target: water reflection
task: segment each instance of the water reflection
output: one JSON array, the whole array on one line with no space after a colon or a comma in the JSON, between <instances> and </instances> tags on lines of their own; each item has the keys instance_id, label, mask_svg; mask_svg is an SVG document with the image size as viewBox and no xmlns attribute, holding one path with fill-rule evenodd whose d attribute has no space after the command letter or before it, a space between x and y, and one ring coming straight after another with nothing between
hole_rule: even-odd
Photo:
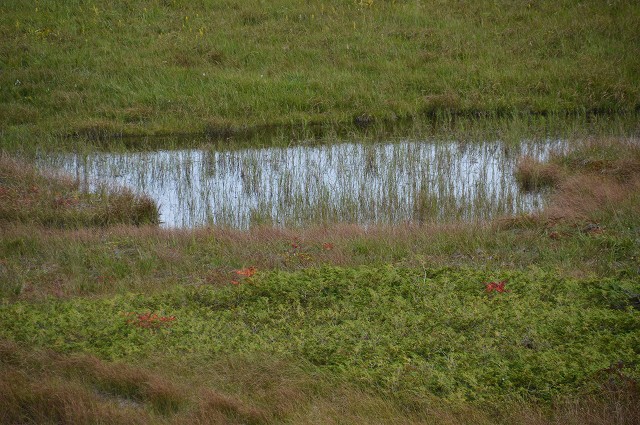
<instances>
[{"instance_id":1,"label":"water reflection","mask_svg":"<svg viewBox=\"0 0 640 425\"><path fill-rule=\"evenodd\" d=\"M60 168L74 175L91 190L100 184L123 185L150 196L159 203L163 225L167 227L190 227L213 224L244 228L257 223L293 226L315 223L350 222L362 224L416 221L480 220L503 214L530 211L540 207L543 199L539 194L519 193L513 177L515 162L522 154L544 159L553 150L563 149L563 141L523 142L516 147L498 142L475 143L402 141L394 143L365 144L349 143L327 145L218 151L208 150L191 150L121 153L96 153L84 156L74 155L40 158L40 166Z\"/></svg>"}]
</instances>

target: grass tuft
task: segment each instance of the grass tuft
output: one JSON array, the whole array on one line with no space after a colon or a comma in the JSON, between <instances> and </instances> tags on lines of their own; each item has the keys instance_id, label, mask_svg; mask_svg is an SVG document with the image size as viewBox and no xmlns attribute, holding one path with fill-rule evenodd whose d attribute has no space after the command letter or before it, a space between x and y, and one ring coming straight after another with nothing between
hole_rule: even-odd
<instances>
[{"instance_id":1,"label":"grass tuft","mask_svg":"<svg viewBox=\"0 0 640 425\"><path fill-rule=\"evenodd\" d=\"M0 222L9 223L35 224L47 227L74 228L89 226L111 226L117 224L144 225L159 224L159 212L155 201L146 196L137 195L126 189L102 189L96 193L91 193L81 190L79 183L67 177L38 171L31 165L11 158L5 155L0 155Z\"/></svg>"},{"instance_id":2,"label":"grass tuft","mask_svg":"<svg viewBox=\"0 0 640 425\"><path fill-rule=\"evenodd\" d=\"M562 169L556 164L545 163L530 157L525 157L520 160L516 166L515 175L516 180L521 189L525 191L535 191L544 188L552 187L556 186L562 177Z\"/></svg>"}]
</instances>

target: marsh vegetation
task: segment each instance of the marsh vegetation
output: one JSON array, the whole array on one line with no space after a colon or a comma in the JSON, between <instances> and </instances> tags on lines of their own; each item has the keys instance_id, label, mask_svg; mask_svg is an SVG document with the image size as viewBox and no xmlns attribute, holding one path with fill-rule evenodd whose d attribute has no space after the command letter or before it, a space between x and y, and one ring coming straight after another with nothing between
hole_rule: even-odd
<instances>
[{"instance_id":1,"label":"marsh vegetation","mask_svg":"<svg viewBox=\"0 0 640 425\"><path fill-rule=\"evenodd\" d=\"M333 1L52 1L35 3L11 0L0 3L0 423L245 424L640 424L640 120L640 4L636 1Z\"/></svg>"},{"instance_id":2,"label":"marsh vegetation","mask_svg":"<svg viewBox=\"0 0 640 425\"><path fill-rule=\"evenodd\" d=\"M240 228L268 224L290 227L342 223L366 225L424 222L480 221L503 215L531 212L541 207L543 199L541 192L521 192L514 178L515 161L523 156L545 160L553 152L559 153L568 147L565 140L509 144L498 142L399 141L394 143L335 143L312 146L231 150L185 150L44 156L37 161L41 167L61 169L71 175L88 190L107 184L117 187L126 187L153 198L160 208L160 217L165 227L193 227L212 225Z\"/></svg>"}]
</instances>

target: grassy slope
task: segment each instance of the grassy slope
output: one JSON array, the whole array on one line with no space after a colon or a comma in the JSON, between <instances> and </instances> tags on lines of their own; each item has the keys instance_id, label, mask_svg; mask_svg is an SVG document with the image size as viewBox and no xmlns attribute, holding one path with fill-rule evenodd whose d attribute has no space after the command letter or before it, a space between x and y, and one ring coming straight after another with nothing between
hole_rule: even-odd
<instances>
[{"instance_id":1,"label":"grassy slope","mask_svg":"<svg viewBox=\"0 0 640 425\"><path fill-rule=\"evenodd\" d=\"M0 32L3 42L0 48L0 122L3 138L28 142L35 134L76 133L92 136L115 133L199 132L208 129L215 135L233 126L309 122L349 122L358 116L392 120L399 117L447 113L502 113L620 112L637 110L640 104L640 29L640 7L636 1L534 1L526 3L507 1L329 1L294 2L289 0L201 2L171 0L138 2L37 2L7 1L0 4Z\"/></svg>"}]
</instances>

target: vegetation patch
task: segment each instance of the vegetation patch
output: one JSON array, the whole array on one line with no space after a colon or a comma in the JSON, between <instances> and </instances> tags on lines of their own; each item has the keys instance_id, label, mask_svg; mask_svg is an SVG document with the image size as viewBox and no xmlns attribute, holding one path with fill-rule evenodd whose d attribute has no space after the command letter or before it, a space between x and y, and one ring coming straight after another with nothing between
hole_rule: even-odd
<instances>
[{"instance_id":1,"label":"vegetation patch","mask_svg":"<svg viewBox=\"0 0 640 425\"><path fill-rule=\"evenodd\" d=\"M146 196L139 196L126 189L110 189L104 188L94 193L82 190L79 183L63 176L47 175L39 172L32 166L2 155L0 159L0 222L34 224L49 227L74 228L88 226L108 226L116 224L127 224L136 225L159 223L159 213L156 203Z\"/></svg>"},{"instance_id":2,"label":"vegetation patch","mask_svg":"<svg viewBox=\"0 0 640 425\"><path fill-rule=\"evenodd\" d=\"M312 268L293 273L285 272L258 273L238 284L217 289L186 287L153 296L129 295L102 300L78 299L31 304L17 303L6 306L0 314L2 338L31 343L61 351L94 353L104 358L138 361L154 353L176 356L245 353L266 353L307 362L367 386L374 386L397 395L432 394L446 399L484 402L515 397L534 400L551 400L558 395L596 389L598 373L619 363L626 378L637 380L638 345L640 314L633 298L640 290L637 280L581 280L562 278L553 273L534 269L523 272L493 270L443 269L419 270L384 266L349 268ZM133 324L125 312L145 310L175 317L168 326L148 327ZM495 283L501 290L488 290Z\"/></svg>"},{"instance_id":3,"label":"vegetation patch","mask_svg":"<svg viewBox=\"0 0 640 425\"><path fill-rule=\"evenodd\" d=\"M542 162L530 157L524 157L517 164L515 173L515 177L521 189L525 191L530 191L539 190L546 187L553 187L560 181L562 171L559 166L552 164Z\"/></svg>"},{"instance_id":4,"label":"vegetation patch","mask_svg":"<svg viewBox=\"0 0 640 425\"><path fill-rule=\"evenodd\" d=\"M188 1L32 2L10 0L0 3L0 383L0 423L249 424L285 423L308 424L639 424L640 334L640 151L637 140L640 105L640 4L636 1L410 1ZM358 136L369 141L414 135L440 140L505 140L504 149L515 149L522 136L556 137L556 121L568 116L577 120L559 124L560 132L602 135L544 163L523 159L516 175L524 190L549 190L547 207L534 213L479 223L425 224L438 203L426 191L411 207L423 223L358 226L341 223L310 225L304 228L275 228L259 213L250 232L214 227L191 230L160 229L156 203L132 192L104 189L89 193L72 180L38 172L6 154L43 155L55 150L199 147L288 146L291 140L319 143ZM631 141L608 138L610 134L632 134ZM176 140L154 137L181 134Z\"/></svg>"},{"instance_id":5,"label":"vegetation patch","mask_svg":"<svg viewBox=\"0 0 640 425\"><path fill-rule=\"evenodd\" d=\"M541 1L523 5L504 0L467 3L456 0L409 2L369 1L271 1L267 6L256 0L202 3L177 0L169 2L144 2L136 10L126 1L71 3L57 0L37 5L7 0L0 7L1 60L0 97L0 124L9 144L25 133L75 135L99 140L109 136L129 134L142 135L209 131L223 134L228 130L207 126L212 122L225 122L230 129L268 125L353 123L357 127L368 127L379 122L428 117L493 117L536 114L541 115L633 113L638 111L639 87L640 6L634 1L597 2Z\"/></svg>"}]
</instances>

